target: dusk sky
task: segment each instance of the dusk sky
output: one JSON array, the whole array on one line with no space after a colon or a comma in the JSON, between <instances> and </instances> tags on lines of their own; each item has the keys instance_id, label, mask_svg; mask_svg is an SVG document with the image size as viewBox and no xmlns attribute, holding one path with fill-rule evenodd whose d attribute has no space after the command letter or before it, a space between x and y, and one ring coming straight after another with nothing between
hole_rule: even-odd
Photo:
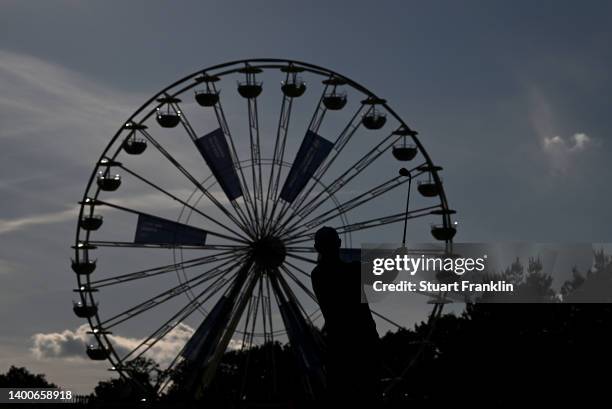
<instances>
[{"instance_id":1,"label":"dusk sky","mask_svg":"<svg viewBox=\"0 0 612 409\"><path fill-rule=\"evenodd\" d=\"M611 242L612 160L610 100L612 56L612 3L604 1L463 1L459 2L357 1L262 2L132 1L36 1L0 0L0 223L0 374L13 364L45 373L51 381L78 392L88 393L99 380L110 376L106 363L92 362L83 357L84 327L71 311L75 280L69 264L79 201L97 157L119 127L143 102L166 85L196 70L226 61L262 57L294 59L320 65L353 78L386 99L396 112L417 131L433 161L442 166L445 190L459 224L457 242Z\"/></svg>"}]
</instances>

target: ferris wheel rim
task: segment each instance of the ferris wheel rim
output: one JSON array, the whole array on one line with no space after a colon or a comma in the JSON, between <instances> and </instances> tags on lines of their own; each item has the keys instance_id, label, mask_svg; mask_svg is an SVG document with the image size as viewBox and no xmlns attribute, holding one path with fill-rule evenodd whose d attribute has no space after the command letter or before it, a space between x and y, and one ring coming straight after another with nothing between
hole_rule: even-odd
<instances>
[{"instance_id":1,"label":"ferris wheel rim","mask_svg":"<svg viewBox=\"0 0 612 409\"><path fill-rule=\"evenodd\" d=\"M277 69L287 65L296 65L304 68L309 72L322 76L328 76L345 80L347 85L373 98L378 98L374 93L355 81L341 74L323 67L299 61L286 59L258 58L254 59L237 60L220 64L199 70L186 76L163 89L147 101L128 118L111 139L97 161L84 193L79 211L79 221L85 214L87 200L97 200L101 189L96 187L94 195L88 195L93 185L94 179L100 168L100 162L106 158L113 160L121 153L121 143L114 153L108 156L111 149L125 130L125 124L134 123L134 119L139 115L161 95L167 95L168 91L202 74L239 64L247 66L255 64L264 64L254 68L271 69ZM105 330L95 332L95 328L100 328L100 318L97 311L94 316L86 318L96 340L109 351L108 360L115 366L122 377L126 376L116 363L121 361ZM438 171L426 150L415 134L412 139L432 170L429 172L440 189L439 196L440 202L440 208L447 210L448 206L444 188L438 175ZM384 101L380 104L389 113L403 126L408 127L402 118ZM77 224L75 247L82 242L89 243L90 231L84 231L85 240L80 240L81 227ZM93 291L86 292L79 291L82 303L90 302L94 305ZM90 285L90 279L87 275L84 283L78 274L77 281L79 288ZM214 74L221 77L240 71L239 67ZM198 83L193 83L171 96L174 97L196 87ZM155 111L153 109L137 122L141 124L150 118ZM450 217L444 213L443 218L444 225L450 224ZM78 248L75 252L75 258L79 258Z\"/></svg>"}]
</instances>

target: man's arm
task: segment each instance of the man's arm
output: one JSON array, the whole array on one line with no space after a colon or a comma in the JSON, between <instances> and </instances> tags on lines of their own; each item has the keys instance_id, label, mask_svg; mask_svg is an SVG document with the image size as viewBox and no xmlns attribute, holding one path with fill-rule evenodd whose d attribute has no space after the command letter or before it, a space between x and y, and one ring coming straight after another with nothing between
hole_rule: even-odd
<instances>
[{"instance_id":1,"label":"man's arm","mask_svg":"<svg viewBox=\"0 0 612 409\"><path fill-rule=\"evenodd\" d=\"M311 274L311 284L315 295L317 299L318 304L322 314L325 321L323 328L322 327L323 332L326 332L327 322L329 317L328 312L328 300L326 294L327 293L325 285L322 282L322 276L319 267L315 267Z\"/></svg>"}]
</instances>

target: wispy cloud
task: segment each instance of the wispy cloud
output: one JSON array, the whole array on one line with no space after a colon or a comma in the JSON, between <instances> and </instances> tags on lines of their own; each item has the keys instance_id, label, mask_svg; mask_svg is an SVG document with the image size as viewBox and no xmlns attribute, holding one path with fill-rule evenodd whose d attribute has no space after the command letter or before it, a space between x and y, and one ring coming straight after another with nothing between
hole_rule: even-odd
<instances>
[{"instance_id":1,"label":"wispy cloud","mask_svg":"<svg viewBox=\"0 0 612 409\"><path fill-rule=\"evenodd\" d=\"M124 116L126 100L130 95L103 87L68 69L34 57L0 50L0 105L3 116L0 138L24 135L38 134L39 139L49 138L49 132L69 126L73 128L77 127L82 131L99 129L100 127L113 126L118 123L117 118ZM63 141L66 136L57 135Z\"/></svg>"},{"instance_id":2,"label":"wispy cloud","mask_svg":"<svg viewBox=\"0 0 612 409\"><path fill-rule=\"evenodd\" d=\"M145 97L102 85L62 66L31 56L0 50L0 141L11 154L0 163L0 188L13 202L23 204L20 208L12 207L10 213L15 217L0 216L0 235L28 229L43 225L70 221L76 218L76 208L64 205L79 195L72 192L82 189L77 183L66 184L66 174L83 176L80 180L84 181L91 170L98 151L103 148L119 125ZM139 209L148 209L155 214L156 207L166 209L169 203L155 193L146 193L140 185L138 191L120 192L113 201L124 206ZM157 170L147 177L158 182L166 179L174 181L175 170L171 167ZM192 192L190 183L185 179L184 184L187 188L175 193L180 197L187 198ZM214 190L213 194L224 206L229 204L224 194ZM201 206L211 205L209 201L203 199Z\"/></svg>"},{"instance_id":3,"label":"wispy cloud","mask_svg":"<svg viewBox=\"0 0 612 409\"><path fill-rule=\"evenodd\" d=\"M77 220L78 210L71 207L64 210L10 219L0 219L0 235L22 230L42 225L54 223L59 223L71 220ZM160 193L150 193L109 200L114 204L128 208L153 212L165 209L176 208L176 203L172 202L168 197ZM193 192L188 189L169 191L176 196L186 198ZM210 193L217 198L220 202L228 202L223 192L214 191ZM115 212L119 210L109 207L104 207L104 213ZM212 202L205 200L199 206L215 206Z\"/></svg>"},{"instance_id":4,"label":"wispy cloud","mask_svg":"<svg viewBox=\"0 0 612 409\"><path fill-rule=\"evenodd\" d=\"M91 167L91 152L104 146L104 139L98 136L113 134L131 101L138 100L138 96L100 85L69 69L32 56L0 50L0 142L6 154L0 164L0 187L11 218L4 214L0 215L0 235L40 225L70 220L75 215L74 208L65 206L77 186L66 182L66 175L86 174Z\"/></svg>"},{"instance_id":5,"label":"wispy cloud","mask_svg":"<svg viewBox=\"0 0 612 409\"><path fill-rule=\"evenodd\" d=\"M0 235L26 229L30 227L39 225L66 221L75 218L76 212L74 209L69 209L62 211L36 215L6 220L0 219Z\"/></svg>"}]
</instances>

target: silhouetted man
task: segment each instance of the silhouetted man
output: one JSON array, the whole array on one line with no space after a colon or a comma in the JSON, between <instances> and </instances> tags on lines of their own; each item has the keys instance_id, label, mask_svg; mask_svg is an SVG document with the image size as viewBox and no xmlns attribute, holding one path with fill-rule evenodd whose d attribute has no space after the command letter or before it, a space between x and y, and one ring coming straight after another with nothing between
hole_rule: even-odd
<instances>
[{"instance_id":1,"label":"silhouetted man","mask_svg":"<svg viewBox=\"0 0 612 409\"><path fill-rule=\"evenodd\" d=\"M376 407L380 396L379 389L379 339L371 312L367 303L363 303L357 298L361 274L359 262L347 263L340 259L340 251L341 241L335 229L323 226L315 235L315 248L319 254L318 263L311 275L312 285L325 321L324 331L327 335L327 347L328 402L336 407L351 407L346 404L354 403L362 407Z\"/></svg>"}]
</instances>

